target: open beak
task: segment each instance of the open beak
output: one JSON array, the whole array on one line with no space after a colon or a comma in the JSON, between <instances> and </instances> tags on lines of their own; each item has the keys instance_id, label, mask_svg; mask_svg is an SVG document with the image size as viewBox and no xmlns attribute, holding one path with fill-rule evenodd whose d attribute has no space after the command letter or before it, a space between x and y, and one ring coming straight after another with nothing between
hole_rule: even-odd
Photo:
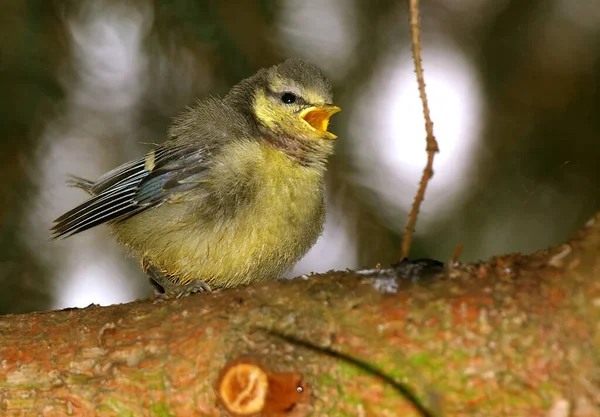
<instances>
[{"instance_id":1,"label":"open beak","mask_svg":"<svg viewBox=\"0 0 600 417\"><path fill-rule=\"evenodd\" d=\"M322 137L329 140L333 140L337 139L337 136L327 130L330 117L342 109L333 105L323 105L321 106L313 106L302 111L301 115L299 116L315 130L320 133Z\"/></svg>"}]
</instances>

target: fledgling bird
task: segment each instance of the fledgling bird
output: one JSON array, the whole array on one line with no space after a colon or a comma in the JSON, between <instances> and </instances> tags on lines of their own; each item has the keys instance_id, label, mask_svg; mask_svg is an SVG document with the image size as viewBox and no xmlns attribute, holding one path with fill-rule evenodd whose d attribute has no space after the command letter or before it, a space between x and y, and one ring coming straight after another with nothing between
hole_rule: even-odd
<instances>
[{"instance_id":1,"label":"fledgling bird","mask_svg":"<svg viewBox=\"0 0 600 417\"><path fill-rule=\"evenodd\" d=\"M126 163L102 176L95 182L73 176L71 184L88 192L93 197L56 219L51 231L54 238L69 236L106 222L118 240L131 254L140 258L142 268L167 296L180 296L203 290L231 287L278 277L308 251L322 232L324 220L324 176L328 157L332 154L335 135L328 131L329 118L341 109L333 104L331 85L316 66L298 59L289 59L280 64L260 71L237 84L224 98L209 98L196 104L174 119L165 142L144 156Z\"/></svg>"}]
</instances>

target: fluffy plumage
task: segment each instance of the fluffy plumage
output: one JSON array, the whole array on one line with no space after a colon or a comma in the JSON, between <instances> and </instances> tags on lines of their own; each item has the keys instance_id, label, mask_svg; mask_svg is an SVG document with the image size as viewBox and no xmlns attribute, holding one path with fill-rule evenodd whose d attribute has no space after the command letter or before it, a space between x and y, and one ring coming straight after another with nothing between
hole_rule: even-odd
<instances>
[{"instance_id":1,"label":"fluffy plumage","mask_svg":"<svg viewBox=\"0 0 600 417\"><path fill-rule=\"evenodd\" d=\"M66 237L107 222L119 241L134 255L142 259L144 268L159 271L166 279L158 283L163 287L173 285L167 292L189 289L191 283L200 280L213 288L226 287L277 277L309 249L321 232L324 218L323 179L327 157L332 153L334 136L326 130L329 116L339 110L330 104L332 100L331 86L317 68L301 60L291 59L279 65L263 70L236 85L224 99L207 99L190 108L174 120L166 141L144 156L125 164L102 176L95 182L74 177L72 184L87 191L92 197L57 219L52 229L53 237Z\"/></svg>"}]
</instances>

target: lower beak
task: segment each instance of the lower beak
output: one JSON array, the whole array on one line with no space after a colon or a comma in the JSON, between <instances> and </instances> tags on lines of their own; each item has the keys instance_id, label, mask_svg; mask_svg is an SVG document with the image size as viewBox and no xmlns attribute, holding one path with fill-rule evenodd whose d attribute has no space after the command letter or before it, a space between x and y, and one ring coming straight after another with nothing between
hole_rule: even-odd
<instances>
[{"instance_id":1,"label":"lower beak","mask_svg":"<svg viewBox=\"0 0 600 417\"><path fill-rule=\"evenodd\" d=\"M333 105L323 105L321 106L316 106L310 107L302 111L301 115L299 116L315 130L320 133L322 137L329 140L333 140L337 139L337 136L327 130L330 117L342 109Z\"/></svg>"}]
</instances>

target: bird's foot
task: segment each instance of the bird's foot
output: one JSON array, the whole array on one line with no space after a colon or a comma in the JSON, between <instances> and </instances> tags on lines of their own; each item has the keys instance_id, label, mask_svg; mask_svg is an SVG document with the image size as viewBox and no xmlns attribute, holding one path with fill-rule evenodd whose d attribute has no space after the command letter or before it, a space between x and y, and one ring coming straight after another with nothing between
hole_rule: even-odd
<instances>
[{"instance_id":1,"label":"bird's foot","mask_svg":"<svg viewBox=\"0 0 600 417\"><path fill-rule=\"evenodd\" d=\"M154 287L157 296L161 298L181 298L197 292L210 292L212 291L209 285L200 279L195 279L185 284L178 283L170 277L163 273L160 269L155 266L146 266L145 271L148 275L151 283Z\"/></svg>"},{"instance_id":2,"label":"bird's foot","mask_svg":"<svg viewBox=\"0 0 600 417\"><path fill-rule=\"evenodd\" d=\"M195 279L185 284L177 284L177 288L175 288L175 297L178 298L184 297L194 293L203 292L211 292L212 290L210 286L205 282L199 279Z\"/></svg>"}]
</instances>

